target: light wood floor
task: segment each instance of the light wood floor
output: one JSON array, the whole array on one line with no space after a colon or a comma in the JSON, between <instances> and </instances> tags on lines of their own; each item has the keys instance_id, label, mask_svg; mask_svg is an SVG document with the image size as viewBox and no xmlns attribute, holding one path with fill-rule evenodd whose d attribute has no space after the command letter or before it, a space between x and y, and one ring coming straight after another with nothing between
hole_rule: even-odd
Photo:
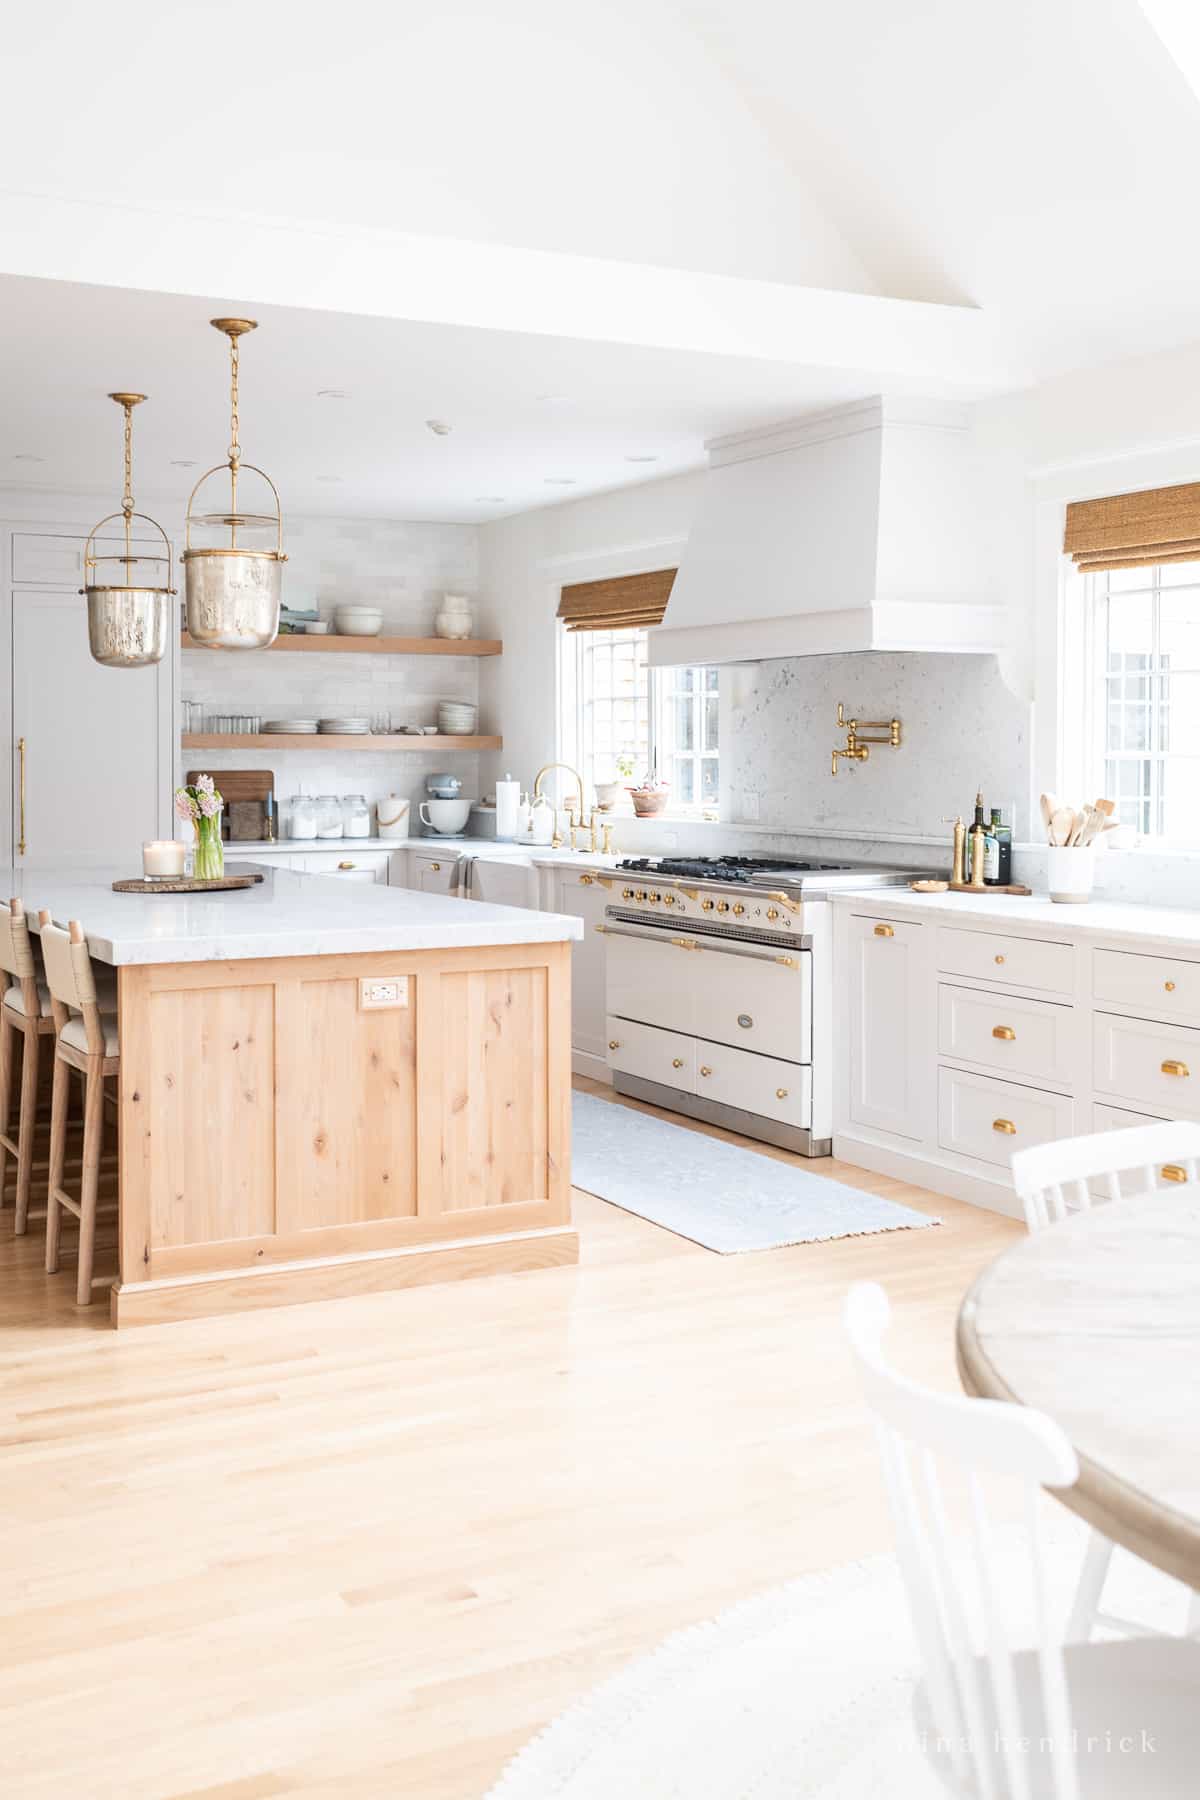
<instances>
[{"instance_id":1,"label":"light wood floor","mask_svg":"<svg viewBox=\"0 0 1200 1800\"><path fill-rule=\"evenodd\" d=\"M831 1161L803 1165L942 1214L943 1228L720 1258L580 1194L581 1266L115 1334L102 1304L76 1312L70 1259L53 1279L41 1273L41 1232L11 1240L11 1210L0 1216L0 1793L12 1800L259 1800L278 1795L317 1800L477 1800L517 1746L593 1684L673 1630L805 1570L868 1554L889 1542L873 1453L838 1331L840 1300L853 1278L880 1278L895 1302L897 1359L914 1373L953 1386L952 1326L958 1302L976 1271L1020 1232L1009 1221Z\"/></svg>"}]
</instances>

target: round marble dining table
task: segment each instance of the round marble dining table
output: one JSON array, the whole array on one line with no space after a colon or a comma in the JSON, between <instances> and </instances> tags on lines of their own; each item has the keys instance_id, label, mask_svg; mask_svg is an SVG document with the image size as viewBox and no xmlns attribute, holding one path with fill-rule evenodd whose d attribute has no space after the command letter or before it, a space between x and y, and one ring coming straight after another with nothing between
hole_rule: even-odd
<instances>
[{"instance_id":1,"label":"round marble dining table","mask_svg":"<svg viewBox=\"0 0 1200 1800\"><path fill-rule=\"evenodd\" d=\"M960 1378L970 1394L1026 1404L1051 1416L1063 1429L1079 1455L1079 1481L1054 1495L1112 1541L1200 1590L1200 1199L1178 1189L1129 1197L1070 1217L1031 1236L1000 1256L977 1279L960 1309L956 1338Z\"/></svg>"}]
</instances>

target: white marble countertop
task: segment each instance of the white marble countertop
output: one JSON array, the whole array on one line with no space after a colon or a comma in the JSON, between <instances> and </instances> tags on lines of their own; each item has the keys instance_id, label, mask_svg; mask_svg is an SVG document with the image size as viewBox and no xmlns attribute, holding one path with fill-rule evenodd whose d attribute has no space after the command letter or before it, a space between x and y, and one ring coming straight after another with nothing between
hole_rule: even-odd
<instances>
[{"instance_id":1,"label":"white marble countertop","mask_svg":"<svg viewBox=\"0 0 1200 1800\"><path fill-rule=\"evenodd\" d=\"M39 909L47 909L59 925L78 918L87 934L93 956L115 965L149 964L565 941L583 937L582 921L567 916L420 893L409 889L337 882L326 876L281 870L263 862L264 881L253 888L203 894L119 894L112 891L112 880L129 876L128 869L42 871L6 869L4 894L21 897L34 930ZM256 867L249 858L230 857L227 871Z\"/></svg>"},{"instance_id":2,"label":"white marble countertop","mask_svg":"<svg viewBox=\"0 0 1200 1800\"><path fill-rule=\"evenodd\" d=\"M1152 943L1200 948L1200 909L1171 909L1127 902L1097 901L1081 904L1057 904L1046 895L1021 896L953 894L919 894L902 887L834 895L834 904L856 910L913 913L949 925L982 926L1074 936L1083 935L1133 939L1143 946Z\"/></svg>"},{"instance_id":3,"label":"white marble countertop","mask_svg":"<svg viewBox=\"0 0 1200 1800\"><path fill-rule=\"evenodd\" d=\"M225 845L227 858L265 852L271 855L303 854L314 852L345 854L357 851L398 851L419 850L448 857L478 856L528 860L536 866L570 865L585 868L614 869L628 852L604 854L582 850L576 851L481 838L418 836L402 838L281 839L272 841L239 841Z\"/></svg>"}]
</instances>

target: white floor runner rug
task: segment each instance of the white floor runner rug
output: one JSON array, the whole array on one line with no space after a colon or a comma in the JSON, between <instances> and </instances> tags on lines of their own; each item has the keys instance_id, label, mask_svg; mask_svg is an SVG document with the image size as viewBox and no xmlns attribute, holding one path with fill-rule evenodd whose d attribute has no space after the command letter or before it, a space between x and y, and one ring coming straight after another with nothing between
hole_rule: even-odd
<instances>
[{"instance_id":1,"label":"white floor runner rug","mask_svg":"<svg viewBox=\"0 0 1200 1800\"><path fill-rule=\"evenodd\" d=\"M573 1094L572 1178L574 1185L716 1252L727 1254L904 1229L926 1228L940 1222L934 1217L779 1160L586 1093Z\"/></svg>"}]
</instances>

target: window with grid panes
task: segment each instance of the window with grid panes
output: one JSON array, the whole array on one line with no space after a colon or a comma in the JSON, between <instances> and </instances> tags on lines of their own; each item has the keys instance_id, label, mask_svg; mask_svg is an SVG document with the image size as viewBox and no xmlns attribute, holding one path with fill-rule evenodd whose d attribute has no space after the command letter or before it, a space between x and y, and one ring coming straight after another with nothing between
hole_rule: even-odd
<instances>
[{"instance_id":1,"label":"window with grid panes","mask_svg":"<svg viewBox=\"0 0 1200 1800\"><path fill-rule=\"evenodd\" d=\"M669 811L715 811L718 803L719 757L719 672L716 668L695 667L649 670L646 662L647 632L639 628L576 632L564 634L571 666L564 690L563 743L573 754L590 793L598 781L619 780L630 786L652 769L670 785ZM620 775L617 764L625 758L632 764L632 776Z\"/></svg>"},{"instance_id":2,"label":"window with grid panes","mask_svg":"<svg viewBox=\"0 0 1200 1800\"><path fill-rule=\"evenodd\" d=\"M1120 821L1142 835L1200 846L1200 565L1200 561L1094 573L1088 577L1093 709L1089 730L1096 787L1115 800Z\"/></svg>"}]
</instances>

